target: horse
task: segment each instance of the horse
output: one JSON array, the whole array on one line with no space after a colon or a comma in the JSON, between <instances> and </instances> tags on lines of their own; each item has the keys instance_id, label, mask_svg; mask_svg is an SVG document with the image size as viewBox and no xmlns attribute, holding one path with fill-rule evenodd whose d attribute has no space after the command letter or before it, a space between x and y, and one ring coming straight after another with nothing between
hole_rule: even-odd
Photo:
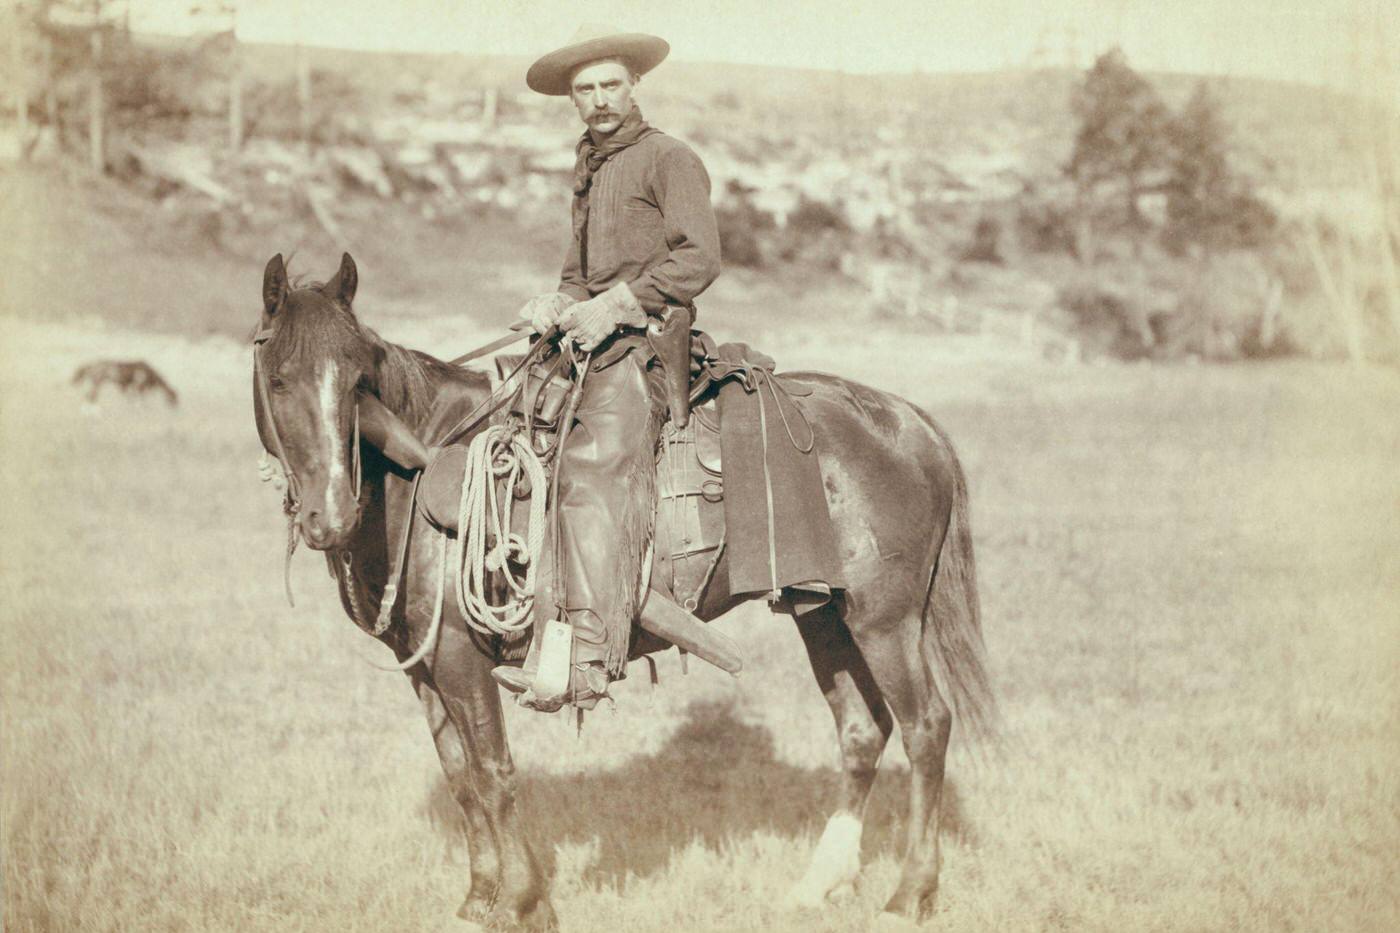
<instances>
[{"instance_id":1,"label":"horse","mask_svg":"<svg viewBox=\"0 0 1400 933\"><path fill-rule=\"evenodd\" d=\"M86 386L85 399L88 404L95 404L104 386L111 385L124 394L138 396L156 394L162 396L171 408L178 407L178 395L171 385L145 360L118 361L114 360L95 360L79 367L70 379L73 386Z\"/></svg>"},{"instance_id":2,"label":"horse","mask_svg":"<svg viewBox=\"0 0 1400 933\"><path fill-rule=\"evenodd\" d=\"M264 447L279 458L288 476L289 549L299 537L331 558L346 614L363 626L389 603L388 625L377 637L396 653L420 701L451 792L464 813L470 860L468 887L458 916L493 929L557 930L545 872L524 832L499 690L490 673L502 645L468 626L451 598L442 602L436 545L413 507L414 474L359 440L358 400L374 397L427 442L441 437L490 397L490 375L388 342L359 322L352 307L359 274L349 253L326 284L292 285L280 253L266 264L254 367L255 421ZM993 734L998 713L984 655L965 477L950 441L930 416L901 398L825 373L784 373L810 390L801 403L816 433L816 448L847 587L841 599L795 619L816 680L836 722L843 771L838 802L788 903L811 908L858 877L863 816L882 753L898 721L910 766L907 832L900 877L881 915L916 923L932 910L940 872L939 819L946 756L954 723L968 737ZM694 611L703 621L714 619L745 599L710 586ZM435 640L431 653L421 651L431 630ZM391 567L401 567L403 579L390 582Z\"/></svg>"}]
</instances>

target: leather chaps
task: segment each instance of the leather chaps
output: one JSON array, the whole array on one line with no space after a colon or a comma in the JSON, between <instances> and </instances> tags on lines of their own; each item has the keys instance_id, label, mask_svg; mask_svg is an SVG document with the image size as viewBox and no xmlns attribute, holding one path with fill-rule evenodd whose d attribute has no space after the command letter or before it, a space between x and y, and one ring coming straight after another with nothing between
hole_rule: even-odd
<instances>
[{"instance_id":1,"label":"leather chaps","mask_svg":"<svg viewBox=\"0 0 1400 933\"><path fill-rule=\"evenodd\" d=\"M558 548L551 540L544 549L545 562L536 581L545 597L536 600L536 626L562 615L574 628L573 664L602 661L611 676L620 676L626 664L632 625L638 611L648 546L652 533L655 492L655 454L665 397L660 374L643 347L637 347L613 364L587 374L572 428L559 455L557 512ZM562 565L562 574L554 573L555 554Z\"/></svg>"}]
</instances>

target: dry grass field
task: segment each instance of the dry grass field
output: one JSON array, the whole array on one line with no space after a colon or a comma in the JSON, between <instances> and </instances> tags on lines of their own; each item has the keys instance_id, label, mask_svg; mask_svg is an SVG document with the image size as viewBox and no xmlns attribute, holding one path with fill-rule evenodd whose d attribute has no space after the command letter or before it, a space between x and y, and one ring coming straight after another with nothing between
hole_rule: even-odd
<instances>
[{"instance_id":1,"label":"dry grass field","mask_svg":"<svg viewBox=\"0 0 1400 933\"><path fill-rule=\"evenodd\" d=\"M1068 367L959 353L916 335L859 333L832 326L779 354L788 368L827 368L912 397L941 419L958 443L970 478L988 647L1008 723L1001 745L981 764L960 750L951 764L942 895L930 928L949 930L1392 930L1400 928L1400 381L1394 373L1297 364L1228 368ZM5 314L0 383L5 529L1 552L4 927L11 930L445 930L465 888L466 848L416 703L402 676L370 668L388 654L343 618L319 558L297 554L295 610L281 599L279 496L257 480L247 350L228 339L152 335L86 324L42 324ZM665 657L654 696L640 666L622 686L616 711L592 714L578 739L566 718L510 713L533 833L555 870L555 902L565 930L864 930L893 885L904 809L902 755L892 745L867 823L865 877L855 894L816 914L784 913L776 904L801 871L835 795L835 733L790 621L750 608L718 622L745 647L749 670L737 680ZM91 411L66 383L75 366L93 356L145 357L177 384L180 408L107 396ZM419 344L448 325L384 326L387 336ZM458 334L441 351L469 345L480 334Z\"/></svg>"}]
</instances>

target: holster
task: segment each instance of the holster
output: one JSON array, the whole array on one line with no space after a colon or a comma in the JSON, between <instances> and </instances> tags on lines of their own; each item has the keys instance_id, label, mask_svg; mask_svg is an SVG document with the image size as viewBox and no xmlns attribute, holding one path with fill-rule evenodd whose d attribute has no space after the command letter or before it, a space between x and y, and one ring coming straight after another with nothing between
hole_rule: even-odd
<instances>
[{"instance_id":1,"label":"holster","mask_svg":"<svg viewBox=\"0 0 1400 933\"><path fill-rule=\"evenodd\" d=\"M691 326L694 320L693 307L669 305L650 320L647 327L647 340L662 369L670 421L678 428L686 427L689 419L689 407Z\"/></svg>"}]
</instances>

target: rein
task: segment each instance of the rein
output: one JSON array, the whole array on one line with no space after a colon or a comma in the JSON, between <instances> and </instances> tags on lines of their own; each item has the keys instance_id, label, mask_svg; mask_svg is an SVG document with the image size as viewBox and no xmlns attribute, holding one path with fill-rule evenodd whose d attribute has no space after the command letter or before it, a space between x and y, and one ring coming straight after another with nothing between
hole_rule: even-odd
<instances>
[{"instance_id":1,"label":"rein","mask_svg":"<svg viewBox=\"0 0 1400 933\"><path fill-rule=\"evenodd\" d=\"M291 467L277 427L270 400L270 391L262 358L262 346L270 339L274 332L272 328L262 328L253 336L255 391L267 430L271 435L275 454L282 468L287 485L284 495L283 509L288 519L287 541L284 559L284 590L290 606L296 607L290 578L291 560L297 545L297 532L301 502L299 478Z\"/></svg>"},{"instance_id":2,"label":"rein","mask_svg":"<svg viewBox=\"0 0 1400 933\"><path fill-rule=\"evenodd\" d=\"M512 370L488 396L444 434L440 440L431 445L438 447L449 446L472 430L506 403L514 393L513 389L508 391L516 377L530 365L541 357L549 346L552 338L559 332L557 327L551 327L536 341ZM458 358L452 362L471 359L518 340L522 335L510 334L508 339L502 338Z\"/></svg>"},{"instance_id":3,"label":"rein","mask_svg":"<svg viewBox=\"0 0 1400 933\"><path fill-rule=\"evenodd\" d=\"M302 500L300 481L292 468L277 426L271 403L271 393L262 354L263 347L275 333L275 328L261 328L252 337L255 381L255 391L266 428L272 439L275 454L282 468L287 484L284 496L283 509L288 518L288 534L284 562L284 589L290 606L295 607L290 577L291 560L296 548ZM351 492L358 506L363 482L360 442L360 417L358 400L354 409L351 447L353 484Z\"/></svg>"}]
</instances>

